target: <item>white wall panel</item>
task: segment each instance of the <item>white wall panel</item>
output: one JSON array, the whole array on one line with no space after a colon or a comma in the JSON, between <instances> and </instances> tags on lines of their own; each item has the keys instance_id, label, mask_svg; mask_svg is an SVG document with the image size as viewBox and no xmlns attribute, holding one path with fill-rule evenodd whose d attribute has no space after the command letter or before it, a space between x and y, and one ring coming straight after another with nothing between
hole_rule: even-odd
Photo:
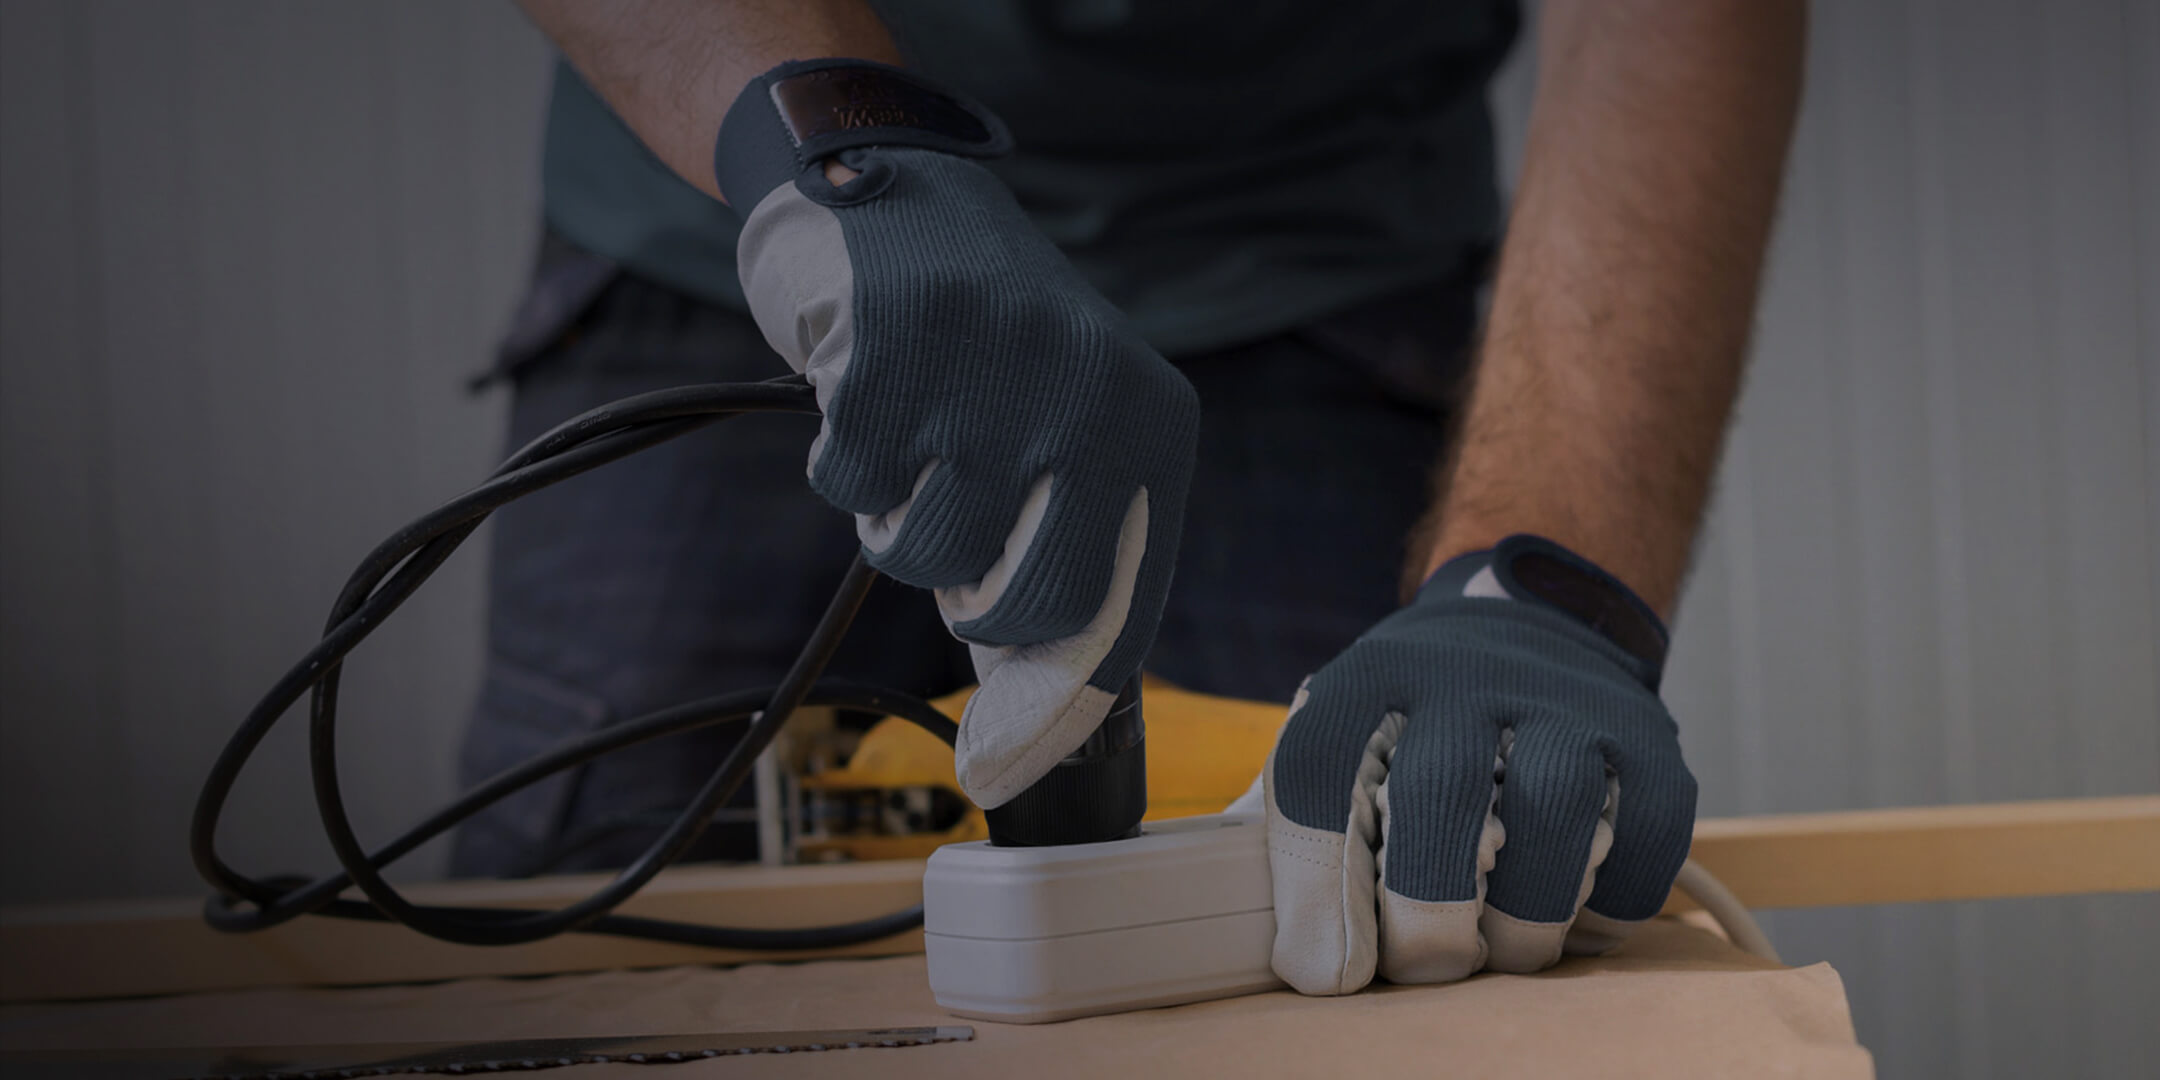
<instances>
[{"instance_id":1,"label":"white wall panel","mask_svg":"<svg viewBox=\"0 0 2160 1080\"><path fill-rule=\"evenodd\" d=\"M2152 71L2160 56L2149 4L1818 2L1810 76L1754 359L1702 557L1683 611L1671 691L1712 814L2160 791L2160 678L2155 678L2157 417L2155 196ZM1777 914L1772 930L1791 959L1831 959L1849 981L1860 1030L1890 1076L2122 1075L2126 1063L2160 1055L2148 1018L2160 996L2160 899L2145 896Z\"/></svg>"}]
</instances>

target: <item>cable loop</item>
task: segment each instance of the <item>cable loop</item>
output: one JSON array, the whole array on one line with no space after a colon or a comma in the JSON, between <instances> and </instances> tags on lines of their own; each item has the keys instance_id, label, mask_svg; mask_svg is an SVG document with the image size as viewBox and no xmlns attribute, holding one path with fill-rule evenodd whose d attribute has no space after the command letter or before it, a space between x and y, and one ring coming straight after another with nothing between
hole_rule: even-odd
<instances>
[{"instance_id":1,"label":"cable loop","mask_svg":"<svg viewBox=\"0 0 2160 1080\"><path fill-rule=\"evenodd\" d=\"M486 482L393 533L361 562L338 596L320 641L271 687L228 741L205 781L191 821L190 850L199 874L218 892L205 903L205 922L228 933L260 931L306 914L400 923L437 939L474 945L509 945L577 931L743 950L791 950L838 947L887 937L921 925L922 905L850 924L782 930L717 927L611 914L613 910L693 845L711 819L749 776L752 764L800 706L813 705L854 708L908 719L951 744L958 732L953 722L911 694L821 677L878 574L858 554L812 634L778 685L683 703L576 738L487 780L374 852L365 851L353 830L339 784L336 753L337 692L343 661L438 569L492 512L515 499L708 425L750 412L817 413L814 393L799 375L758 383L687 386L641 394L599 407L566 421L511 454ZM383 877L382 869L487 807L551 776L625 747L703 727L749 721L744 734L687 806L640 856L597 892L559 910L465 908L413 904ZM216 829L235 782L261 741L303 694L310 696L309 759L317 811L343 872L312 880L290 876L253 878L231 867L216 850ZM356 886L366 901L340 896Z\"/></svg>"}]
</instances>

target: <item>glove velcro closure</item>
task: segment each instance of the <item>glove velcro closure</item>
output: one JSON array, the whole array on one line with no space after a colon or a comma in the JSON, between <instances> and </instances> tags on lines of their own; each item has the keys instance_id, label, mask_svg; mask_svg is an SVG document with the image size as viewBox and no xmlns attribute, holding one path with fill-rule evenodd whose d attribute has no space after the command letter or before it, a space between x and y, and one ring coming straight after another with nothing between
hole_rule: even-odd
<instances>
[{"instance_id":1,"label":"glove velcro closure","mask_svg":"<svg viewBox=\"0 0 2160 1080\"><path fill-rule=\"evenodd\" d=\"M1009 130L987 108L920 75L875 61L843 58L786 62L749 81L728 112L715 141L714 176L721 193L742 216L774 189L797 179L824 159L845 150L868 146L913 147L973 158L995 158L1011 151Z\"/></svg>"}]
</instances>

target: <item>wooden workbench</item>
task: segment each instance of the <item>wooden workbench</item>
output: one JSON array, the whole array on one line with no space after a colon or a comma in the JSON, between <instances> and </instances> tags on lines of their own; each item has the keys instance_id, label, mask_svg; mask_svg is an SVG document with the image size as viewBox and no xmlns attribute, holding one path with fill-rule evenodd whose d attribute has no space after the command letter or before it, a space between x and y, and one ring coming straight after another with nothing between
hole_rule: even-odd
<instances>
[{"instance_id":1,"label":"wooden workbench","mask_svg":"<svg viewBox=\"0 0 2160 1080\"><path fill-rule=\"evenodd\" d=\"M447 946L387 925L307 919L258 936L220 936L201 925L198 900L0 911L0 1049L438 1040L915 1026L956 1023L932 1002L919 954L919 935L904 935L812 961L774 965L754 956L577 935L503 950ZM1058 1077L1429 1075L1870 1076L1838 975L1823 964L1789 970L1747 955L1692 920L1697 913L1656 920L1610 957L1571 960L1536 976L1481 975L1447 987L1375 987L1341 999L1304 998L1285 992L1036 1027L976 1023L971 1043L698 1061L659 1075ZM1692 853L1750 907L1769 908L2160 890L2160 795L2118 798L1708 820L1699 823ZM680 868L663 875L627 909L646 915L746 926L816 925L870 917L920 899L920 862L777 868ZM593 889L598 879L569 877L521 882L464 882L414 890L433 902L557 906ZM577 1066L571 1080L625 1073L628 1066Z\"/></svg>"},{"instance_id":2,"label":"wooden workbench","mask_svg":"<svg viewBox=\"0 0 2160 1080\"><path fill-rule=\"evenodd\" d=\"M2160 795L1711 819L1698 822L1692 854L1753 910L2160 890ZM203 925L199 897L34 908L0 909L0 1002L105 997L278 985L340 985L760 960L759 954L572 934L510 949L447 945L388 924L306 918L258 935L231 936ZM629 914L731 926L770 927L827 925L874 917L921 901L922 860L896 860L834 865L782 867L678 867L661 875L622 909ZM607 876L587 874L518 881L469 881L414 887L408 895L427 903L547 908L565 905L601 887ZM817 955L873 956L920 952L919 932ZM1676 890L1669 912L1693 906Z\"/></svg>"},{"instance_id":3,"label":"wooden workbench","mask_svg":"<svg viewBox=\"0 0 2160 1080\"><path fill-rule=\"evenodd\" d=\"M1856 1044L1842 985L1827 964L1788 970L1744 954L1709 932L1668 917L1655 922L1612 957L1571 960L1536 976L1483 975L1444 987L1376 987L1346 998L1307 998L1284 992L1042 1026L1013 1026L955 1020L931 1001L921 955L733 967L694 966L515 979L479 978L424 985L341 989L257 989L106 1002L12 1005L0 1009L0 1047L223 1045L846 1028L972 1023L976 1038L966 1043L715 1059L668 1066L575 1066L558 1073L566 1080L672 1080L677 1076L1056 1078L1430 1076L1868 1077L1870 1057Z\"/></svg>"}]
</instances>

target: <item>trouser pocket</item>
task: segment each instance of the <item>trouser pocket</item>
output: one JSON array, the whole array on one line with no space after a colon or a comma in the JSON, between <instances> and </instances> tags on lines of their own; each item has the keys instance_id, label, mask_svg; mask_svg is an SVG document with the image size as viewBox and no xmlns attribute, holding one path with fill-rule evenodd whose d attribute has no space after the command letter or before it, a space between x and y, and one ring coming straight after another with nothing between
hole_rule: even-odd
<instances>
[{"instance_id":1,"label":"trouser pocket","mask_svg":"<svg viewBox=\"0 0 2160 1080\"><path fill-rule=\"evenodd\" d=\"M600 729L611 719L607 703L595 696L499 658L491 658L459 762L459 783L465 790L539 755L566 740ZM567 828L581 767L552 775L487 808L460 828L453 845L452 868L456 876L520 876L537 871Z\"/></svg>"},{"instance_id":2,"label":"trouser pocket","mask_svg":"<svg viewBox=\"0 0 2160 1080\"><path fill-rule=\"evenodd\" d=\"M577 247L550 231L543 232L529 285L497 347L492 364L471 381L476 389L516 374L555 349L574 340L582 322L594 311L602 295L622 276L622 269L612 260Z\"/></svg>"}]
</instances>

